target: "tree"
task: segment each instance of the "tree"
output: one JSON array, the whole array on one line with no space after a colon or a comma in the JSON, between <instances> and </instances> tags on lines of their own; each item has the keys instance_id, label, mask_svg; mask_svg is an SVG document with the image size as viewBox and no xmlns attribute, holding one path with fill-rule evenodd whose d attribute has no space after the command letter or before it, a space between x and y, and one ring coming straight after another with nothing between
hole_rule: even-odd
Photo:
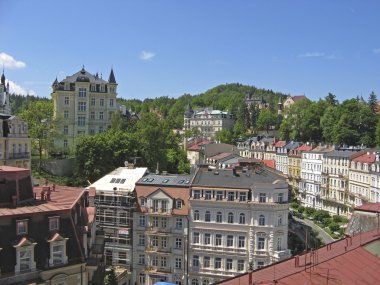
<instances>
[{"instance_id":1,"label":"tree","mask_svg":"<svg viewBox=\"0 0 380 285\"><path fill-rule=\"evenodd\" d=\"M376 94L372 91L370 95L369 96L368 101L368 105L372 112L375 114L378 112L377 98Z\"/></svg>"},{"instance_id":2,"label":"tree","mask_svg":"<svg viewBox=\"0 0 380 285\"><path fill-rule=\"evenodd\" d=\"M57 131L58 126L61 121L60 116L53 117L53 101L36 101L36 102L29 104L28 107L23 110L22 111L19 116L28 124L28 133L32 140L32 147L38 150L39 158L39 168L41 167L41 163L42 157L43 152L48 152L52 142L54 138L58 137L59 135Z\"/></svg>"},{"instance_id":3,"label":"tree","mask_svg":"<svg viewBox=\"0 0 380 285\"><path fill-rule=\"evenodd\" d=\"M326 142L331 144L334 140L334 135L335 130L334 127L339 119L339 110L337 106L328 106L320 120L320 125L321 123L323 137L325 141Z\"/></svg>"},{"instance_id":4,"label":"tree","mask_svg":"<svg viewBox=\"0 0 380 285\"><path fill-rule=\"evenodd\" d=\"M231 144L232 142L232 136L231 132L226 129L223 129L217 132L216 133L216 138L215 136L216 141L218 141L224 143Z\"/></svg>"},{"instance_id":5,"label":"tree","mask_svg":"<svg viewBox=\"0 0 380 285\"><path fill-rule=\"evenodd\" d=\"M333 93L329 92L327 96L325 98L326 101L329 105L334 106L338 105L339 103L337 99L336 101L336 97Z\"/></svg>"},{"instance_id":6,"label":"tree","mask_svg":"<svg viewBox=\"0 0 380 285\"><path fill-rule=\"evenodd\" d=\"M260 130L264 130L268 133L270 129L276 125L276 115L270 112L271 111L264 110L266 111L262 111L259 116L257 122L257 128Z\"/></svg>"}]
</instances>

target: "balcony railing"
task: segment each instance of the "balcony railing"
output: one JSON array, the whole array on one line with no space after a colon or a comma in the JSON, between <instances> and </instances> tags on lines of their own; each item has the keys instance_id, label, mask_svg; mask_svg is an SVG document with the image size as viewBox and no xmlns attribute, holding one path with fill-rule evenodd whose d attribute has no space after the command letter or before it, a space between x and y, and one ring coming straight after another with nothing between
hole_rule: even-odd
<instances>
[{"instance_id":1,"label":"balcony railing","mask_svg":"<svg viewBox=\"0 0 380 285\"><path fill-rule=\"evenodd\" d=\"M289 249L285 250L279 251L274 251L273 254L274 258L278 259L279 260L284 259L291 256L291 253Z\"/></svg>"}]
</instances>

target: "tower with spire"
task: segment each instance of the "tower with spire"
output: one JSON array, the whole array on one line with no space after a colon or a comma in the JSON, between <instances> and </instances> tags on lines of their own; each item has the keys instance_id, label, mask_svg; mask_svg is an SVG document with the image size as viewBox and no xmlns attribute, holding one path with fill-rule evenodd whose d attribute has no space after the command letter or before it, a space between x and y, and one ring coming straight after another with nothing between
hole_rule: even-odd
<instances>
[{"instance_id":1,"label":"tower with spire","mask_svg":"<svg viewBox=\"0 0 380 285\"><path fill-rule=\"evenodd\" d=\"M11 115L10 97L9 90L9 82L6 83L6 80L4 72L4 66L3 68L0 86L0 113L7 115Z\"/></svg>"}]
</instances>

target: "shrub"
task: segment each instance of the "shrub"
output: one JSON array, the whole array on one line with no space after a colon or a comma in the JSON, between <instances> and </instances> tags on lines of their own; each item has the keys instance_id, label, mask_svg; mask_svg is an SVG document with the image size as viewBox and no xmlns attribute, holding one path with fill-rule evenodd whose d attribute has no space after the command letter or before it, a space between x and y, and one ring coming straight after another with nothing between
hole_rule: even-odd
<instances>
[{"instance_id":1,"label":"shrub","mask_svg":"<svg viewBox=\"0 0 380 285\"><path fill-rule=\"evenodd\" d=\"M298 203L296 202L292 202L290 206L292 207L290 208L297 209L300 207Z\"/></svg>"},{"instance_id":2,"label":"shrub","mask_svg":"<svg viewBox=\"0 0 380 285\"><path fill-rule=\"evenodd\" d=\"M322 219L322 223L325 227L329 225L332 221L331 217L327 217Z\"/></svg>"},{"instance_id":3,"label":"shrub","mask_svg":"<svg viewBox=\"0 0 380 285\"><path fill-rule=\"evenodd\" d=\"M323 210L317 210L314 214L314 219L317 221L321 222L326 218L330 218L330 215L327 211Z\"/></svg>"},{"instance_id":4,"label":"shrub","mask_svg":"<svg viewBox=\"0 0 380 285\"><path fill-rule=\"evenodd\" d=\"M337 223L347 223L348 221L348 219L346 217L337 215L334 215L333 217L333 221Z\"/></svg>"},{"instance_id":5,"label":"shrub","mask_svg":"<svg viewBox=\"0 0 380 285\"><path fill-rule=\"evenodd\" d=\"M311 216L313 216L316 211L314 208L307 207L305 210L306 215L310 217Z\"/></svg>"},{"instance_id":6,"label":"shrub","mask_svg":"<svg viewBox=\"0 0 380 285\"><path fill-rule=\"evenodd\" d=\"M305 207L301 206L298 208L298 212L302 214L305 210Z\"/></svg>"},{"instance_id":7,"label":"shrub","mask_svg":"<svg viewBox=\"0 0 380 285\"><path fill-rule=\"evenodd\" d=\"M329 225L329 230L330 228L331 232L334 232L339 231L340 227L340 226L339 224L335 222L331 222Z\"/></svg>"}]
</instances>

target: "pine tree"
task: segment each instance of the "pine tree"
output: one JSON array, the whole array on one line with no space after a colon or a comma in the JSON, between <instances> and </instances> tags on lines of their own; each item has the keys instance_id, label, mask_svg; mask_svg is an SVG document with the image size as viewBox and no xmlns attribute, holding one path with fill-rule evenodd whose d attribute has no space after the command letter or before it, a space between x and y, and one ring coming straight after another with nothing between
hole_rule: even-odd
<instances>
[{"instance_id":1,"label":"pine tree","mask_svg":"<svg viewBox=\"0 0 380 285\"><path fill-rule=\"evenodd\" d=\"M371 109L373 113L376 113L378 111L377 98L376 94L372 91L370 95L369 94L368 105L370 109Z\"/></svg>"}]
</instances>

